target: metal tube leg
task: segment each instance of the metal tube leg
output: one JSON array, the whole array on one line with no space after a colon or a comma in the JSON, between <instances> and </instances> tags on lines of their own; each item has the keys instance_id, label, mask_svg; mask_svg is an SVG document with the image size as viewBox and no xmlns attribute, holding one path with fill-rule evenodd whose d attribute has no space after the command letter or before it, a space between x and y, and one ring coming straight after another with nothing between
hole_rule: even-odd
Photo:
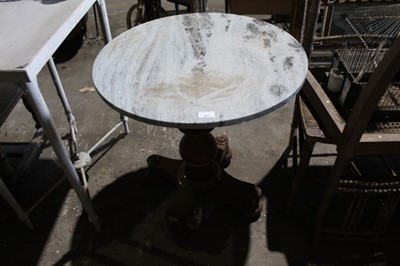
<instances>
[{"instance_id":1,"label":"metal tube leg","mask_svg":"<svg viewBox=\"0 0 400 266\"><path fill-rule=\"evenodd\" d=\"M126 133L126 134L130 134L129 133L128 118L126 116L122 115L121 116L120 118L123 123L124 129Z\"/></svg>"},{"instance_id":2,"label":"metal tube leg","mask_svg":"<svg viewBox=\"0 0 400 266\"><path fill-rule=\"evenodd\" d=\"M47 63L48 67L54 83L57 90L58 95L61 101L71 129L71 134L72 140L74 144L74 153L78 151L77 147L78 147L76 136L78 130L75 118L72 113L67 97L57 70L54 61L51 57Z\"/></svg>"},{"instance_id":3,"label":"metal tube leg","mask_svg":"<svg viewBox=\"0 0 400 266\"><path fill-rule=\"evenodd\" d=\"M90 198L83 188L78 175L71 161L60 137L57 131L53 120L46 104L41 93L36 80L28 83L21 83L20 85L26 94L36 115L39 120L50 143L59 160L62 167L72 187L75 191L88 215L90 221L93 223L97 230L100 230L100 226L97 215L95 212Z\"/></svg>"},{"instance_id":4,"label":"metal tube leg","mask_svg":"<svg viewBox=\"0 0 400 266\"><path fill-rule=\"evenodd\" d=\"M59 96L65 111L66 116L67 115L69 121L71 119L75 123L75 119L73 115L67 98L62 84L55 65L53 58L50 58L47 64L48 67Z\"/></svg>"},{"instance_id":5,"label":"metal tube leg","mask_svg":"<svg viewBox=\"0 0 400 266\"><path fill-rule=\"evenodd\" d=\"M107 12L106 5L104 0L98 0L97 2L98 8L99 18L103 33L106 44L110 42L112 39L112 37L109 22ZM121 114L121 119L123 123L125 131L128 135L129 132L128 121L127 117Z\"/></svg>"},{"instance_id":6,"label":"metal tube leg","mask_svg":"<svg viewBox=\"0 0 400 266\"><path fill-rule=\"evenodd\" d=\"M103 0L97 0L98 9L97 9L99 14L99 18L103 33L104 37L106 43L109 43L112 39L112 37L109 22L106 7L105 1Z\"/></svg>"},{"instance_id":7,"label":"metal tube leg","mask_svg":"<svg viewBox=\"0 0 400 266\"><path fill-rule=\"evenodd\" d=\"M0 194L6 201L11 207L15 212L20 220L26 224L29 228L33 229L33 226L30 220L29 221L28 213L25 212L15 199L8 189L0 177Z\"/></svg>"}]
</instances>

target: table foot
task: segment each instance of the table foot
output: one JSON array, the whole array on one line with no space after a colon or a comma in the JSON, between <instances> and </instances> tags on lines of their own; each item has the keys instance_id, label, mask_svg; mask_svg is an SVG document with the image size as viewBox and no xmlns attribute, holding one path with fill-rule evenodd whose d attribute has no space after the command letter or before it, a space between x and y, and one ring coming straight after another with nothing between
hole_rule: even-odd
<instances>
[{"instance_id":1,"label":"table foot","mask_svg":"<svg viewBox=\"0 0 400 266\"><path fill-rule=\"evenodd\" d=\"M222 180L218 189L215 193L217 201L229 208L239 211L241 215L245 217L249 222L254 222L258 220L260 216L263 206L261 199L262 193L261 189L257 186L253 184L242 181L231 176L227 172L223 171L222 174L223 175Z\"/></svg>"},{"instance_id":2,"label":"table foot","mask_svg":"<svg viewBox=\"0 0 400 266\"><path fill-rule=\"evenodd\" d=\"M166 214L166 218L168 234L172 239L177 240L184 238L191 229L198 229L208 214L206 207L213 204L218 204L240 214L245 217L247 221L253 222L259 219L263 206L261 199L261 189L255 185L236 179L227 173L222 169L229 165L232 155L231 151L228 144L228 138L224 135L214 138L210 133L211 129L203 130L181 130L184 134L180 144L180 153L183 160L176 160L157 155L150 156L147 160L149 168L149 175L168 180L174 183L178 186L178 190L174 200Z\"/></svg>"},{"instance_id":3,"label":"table foot","mask_svg":"<svg viewBox=\"0 0 400 266\"><path fill-rule=\"evenodd\" d=\"M255 185L236 179L221 169L218 164L214 164L214 170L209 178L192 182L192 180L187 180L183 174L184 173L185 163L181 160L170 159L159 155L153 155L148 158L149 170L150 175L173 182L178 185L178 190L173 202L169 208L166 215L167 231L168 236L174 240L180 240L185 238L190 230L197 229L201 226L202 222L207 218L205 208L210 204L219 204L239 214L249 222L254 222L259 219L263 206L261 199L262 192L260 188Z\"/></svg>"},{"instance_id":4,"label":"table foot","mask_svg":"<svg viewBox=\"0 0 400 266\"><path fill-rule=\"evenodd\" d=\"M196 220L194 212L195 210L203 200L202 195L195 193L189 191L180 186L172 204L167 212L166 216L167 230L168 237L174 240L180 240L185 239L190 229L190 225L191 220ZM197 227L202 221L202 217L200 221L196 221Z\"/></svg>"},{"instance_id":5,"label":"table foot","mask_svg":"<svg viewBox=\"0 0 400 266\"><path fill-rule=\"evenodd\" d=\"M259 219L263 206L261 199L262 192L260 188L255 185L237 179L222 171L222 178L215 190L203 193L195 192L191 191L179 184L177 193L172 204L167 212L166 217L168 235L171 239L176 240L184 239L191 229L198 229L207 217L207 211L204 209L211 204L218 204L239 214L248 222L254 222Z\"/></svg>"}]
</instances>

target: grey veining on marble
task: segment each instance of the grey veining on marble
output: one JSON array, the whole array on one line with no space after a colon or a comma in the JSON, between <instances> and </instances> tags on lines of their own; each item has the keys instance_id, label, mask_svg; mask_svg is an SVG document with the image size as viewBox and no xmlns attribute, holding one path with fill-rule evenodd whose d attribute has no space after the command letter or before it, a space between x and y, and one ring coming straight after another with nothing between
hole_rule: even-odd
<instances>
[{"instance_id":1,"label":"grey veining on marble","mask_svg":"<svg viewBox=\"0 0 400 266\"><path fill-rule=\"evenodd\" d=\"M238 123L256 118L278 108L298 92L304 81L308 65L307 58L300 44L288 33L271 24L248 17L229 14L209 13L200 13L167 17L149 22L133 28L121 34L106 46L98 55L93 66L93 79L99 93L104 100L114 108L132 118L152 124L180 128L210 128Z\"/></svg>"}]
</instances>

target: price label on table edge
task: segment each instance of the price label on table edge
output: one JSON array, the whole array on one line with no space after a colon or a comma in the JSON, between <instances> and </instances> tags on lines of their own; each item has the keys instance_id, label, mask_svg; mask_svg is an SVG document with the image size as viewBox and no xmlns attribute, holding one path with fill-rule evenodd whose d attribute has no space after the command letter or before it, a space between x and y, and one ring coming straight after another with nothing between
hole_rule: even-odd
<instances>
[{"instance_id":1,"label":"price label on table edge","mask_svg":"<svg viewBox=\"0 0 400 266\"><path fill-rule=\"evenodd\" d=\"M213 111L202 111L198 112L199 119L200 118L215 118L215 112Z\"/></svg>"}]
</instances>

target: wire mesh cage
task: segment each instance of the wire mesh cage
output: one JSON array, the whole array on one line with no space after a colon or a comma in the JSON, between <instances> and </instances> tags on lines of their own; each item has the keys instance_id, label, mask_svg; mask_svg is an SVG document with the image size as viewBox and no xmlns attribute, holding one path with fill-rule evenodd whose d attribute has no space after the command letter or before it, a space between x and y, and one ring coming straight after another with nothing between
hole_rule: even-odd
<instances>
[{"instance_id":1,"label":"wire mesh cage","mask_svg":"<svg viewBox=\"0 0 400 266\"><path fill-rule=\"evenodd\" d=\"M392 4L394 5L374 6L359 8L348 14L346 19L348 28L347 29L347 34L355 34L359 37L366 48L372 48L381 45L382 41L395 38L400 29L400 4Z\"/></svg>"},{"instance_id":2,"label":"wire mesh cage","mask_svg":"<svg viewBox=\"0 0 400 266\"><path fill-rule=\"evenodd\" d=\"M353 106L360 92L367 82L393 41L400 31L400 4L391 4L393 5L373 6L359 8L347 14L345 21L346 21L345 30L348 37L347 41L342 43L340 48L335 50L332 65L332 69L342 77L339 101L344 108L351 109ZM378 105L377 112L381 112L377 117L388 119L400 119L400 114L397 114L393 111L400 111L400 75L397 75L394 81L388 88Z\"/></svg>"}]
</instances>

